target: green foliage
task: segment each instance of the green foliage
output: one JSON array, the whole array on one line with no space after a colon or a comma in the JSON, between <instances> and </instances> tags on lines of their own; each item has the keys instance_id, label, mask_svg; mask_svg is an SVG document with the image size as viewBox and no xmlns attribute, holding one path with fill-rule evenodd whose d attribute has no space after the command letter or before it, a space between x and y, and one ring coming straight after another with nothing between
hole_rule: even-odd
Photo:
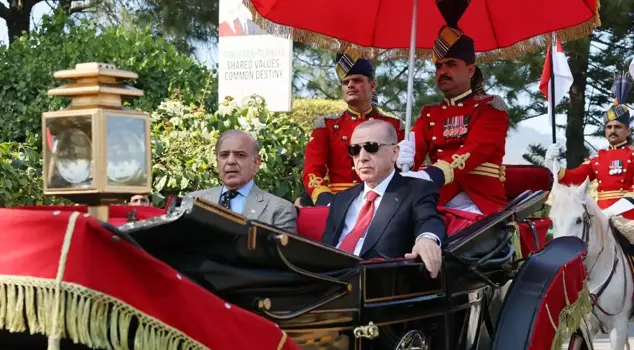
<instances>
[{"instance_id":1,"label":"green foliage","mask_svg":"<svg viewBox=\"0 0 634 350\"><path fill-rule=\"evenodd\" d=\"M24 205L37 205L62 203L63 199L52 197L45 197L43 193L42 180L42 165L39 153L35 150L23 144L12 142L0 143L0 186L0 207Z\"/></svg>"},{"instance_id":2,"label":"green foliage","mask_svg":"<svg viewBox=\"0 0 634 350\"><path fill-rule=\"evenodd\" d=\"M312 126L313 120L317 117L343 112L347 107L345 101L341 100L315 99L294 99L292 105L292 112L280 114L286 117L289 117L299 123L302 128L308 132L312 131Z\"/></svg>"},{"instance_id":3,"label":"green foliage","mask_svg":"<svg viewBox=\"0 0 634 350\"><path fill-rule=\"evenodd\" d=\"M74 68L76 64L86 62L104 62L114 64L120 69L133 71L139 74L139 78L125 83L143 90L146 95L127 102L128 107L149 111L154 109L175 90L179 91L186 103L201 102L210 110L215 109L216 99L213 72L198 64L191 58L180 53L163 38L154 38L150 29L137 29L131 22L117 27L99 27L85 20L75 25L63 14L58 12L51 16L43 16L41 28L27 36L23 36L6 48L0 48L0 141L25 141L29 132L39 135L42 112L60 109L68 104L69 99L49 98L46 91L65 83L52 77L55 71ZM39 149L40 145L36 140L35 147Z\"/></svg>"},{"instance_id":4,"label":"green foliage","mask_svg":"<svg viewBox=\"0 0 634 350\"><path fill-rule=\"evenodd\" d=\"M262 166L255 179L259 187L276 195L292 201L298 196L303 187L299 174L303 166L303 153L307 140L306 132L288 115L269 113L262 99L254 95L245 106L239 106L231 100L224 101L216 112L210 113L185 104L178 98L163 102L152 115L153 151L153 189L164 197L170 194L184 195L189 192L220 185L216 161L215 145L220 134L226 130L237 129L248 132L260 141L261 149Z\"/></svg>"}]
</instances>

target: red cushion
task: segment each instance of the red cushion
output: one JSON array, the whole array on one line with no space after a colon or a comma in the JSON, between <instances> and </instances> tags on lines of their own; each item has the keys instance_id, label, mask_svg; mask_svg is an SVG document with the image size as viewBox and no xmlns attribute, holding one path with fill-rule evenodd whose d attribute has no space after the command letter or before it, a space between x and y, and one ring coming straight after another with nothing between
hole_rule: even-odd
<instances>
[{"instance_id":1,"label":"red cushion","mask_svg":"<svg viewBox=\"0 0 634 350\"><path fill-rule=\"evenodd\" d=\"M532 253L541 250L545 246L547 234L552 222L549 218L528 218L527 221L531 221L534 226L537 234L538 241L536 246L534 233L530 226L527 222L521 222L518 224L520 231L520 238L522 257L528 257Z\"/></svg>"},{"instance_id":2,"label":"red cushion","mask_svg":"<svg viewBox=\"0 0 634 350\"><path fill-rule=\"evenodd\" d=\"M117 205L111 205L109 208L109 219L108 221L111 225L118 226L122 225L128 222L127 218L127 214L133 212L131 211L136 210L135 217L139 220L145 220L165 214L165 209L149 206L139 206ZM87 207L84 205L78 205L64 206L58 205L60 206L23 206L18 208L22 209L35 210L58 211L72 211L87 212Z\"/></svg>"},{"instance_id":3,"label":"red cushion","mask_svg":"<svg viewBox=\"0 0 634 350\"><path fill-rule=\"evenodd\" d=\"M300 208L297 221L297 233L301 236L316 241L320 241L325 228L330 206L317 206L315 207L310 207Z\"/></svg>"},{"instance_id":4,"label":"red cushion","mask_svg":"<svg viewBox=\"0 0 634 350\"><path fill-rule=\"evenodd\" d=\"M528 165L504 165L506 169L504 185L507 198L509 201L518 196L523 192L527 190L535 191L539 190L550 191L551 189L553 180L551 172L548 168L540 166Z\"/></svg>"},{"instance_id":5,"label":"red cushion","mask_svg":"<svg viewBox=\"0 0 634 350\"><path fill-rule=\"evenodd\" d=\"M477 214L473 213L452 208L444 207L438 207L438 212L443 218L445 222L447 234L447 238L455 234L461 230L472 225L486 216L481 214Z\"/></svg>"}]
</instances>

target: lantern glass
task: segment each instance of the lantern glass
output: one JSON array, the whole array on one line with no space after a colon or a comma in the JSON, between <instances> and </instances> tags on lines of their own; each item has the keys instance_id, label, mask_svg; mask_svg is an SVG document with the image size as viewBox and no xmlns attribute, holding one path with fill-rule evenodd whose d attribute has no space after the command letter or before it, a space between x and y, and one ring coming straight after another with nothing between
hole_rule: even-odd
<instances>
[{"instance_id":1,"label":"lantern glass","mask_svg":"<svg viewBox=\"0 0 634 350\"><path fill-rule=\"evenodd\" d=\"M49 149L48 156L49 172L47 178L47 188L52 189L69 189L94 188L94 178L92 172L94 158L92 150L92 115L81 115L77 116L50 118L46 118L46 143Z\"/></svg>"},{"instance_id":2,"label":"lantern glass","mask_svg":"<svg viewBox=\"0 0 634 350\"><path fill-rule=\"evenodd\" d=\"M146 119L135 117L128 115L108 113L107 118L107 138L106 142L107 160L107 171L108 185L121 186L145 186L147 182L148 178L147 160L148 152L146 145Z\"/></svg>"}]
</instances>

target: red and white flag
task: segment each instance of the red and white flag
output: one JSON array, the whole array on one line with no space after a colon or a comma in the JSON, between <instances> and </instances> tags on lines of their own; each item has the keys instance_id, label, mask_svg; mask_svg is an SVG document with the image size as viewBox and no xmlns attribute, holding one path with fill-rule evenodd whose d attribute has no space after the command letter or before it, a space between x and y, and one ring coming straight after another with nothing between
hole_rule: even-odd
<instances>
[{"instance_id":1,"label":"red and white flag","mask_svg":"<svg viewBox=\"0 0 634 350\"><path fill-rule=\"evenodd\" d=\"M553 56L551 53L552 46L549 46L546 55L546 59L539 86L540 91L545 95L548 101L549 115L552 115L550 98L551 94L551 86L550 82L551 76L551 64L553 68L555 93L554 92L555 102L555 106L560 103L564 96L570 89L574 80L568 64L567 59L560 41L557 38L557 49L553 60Z\"/></svg>"}]
</instances>

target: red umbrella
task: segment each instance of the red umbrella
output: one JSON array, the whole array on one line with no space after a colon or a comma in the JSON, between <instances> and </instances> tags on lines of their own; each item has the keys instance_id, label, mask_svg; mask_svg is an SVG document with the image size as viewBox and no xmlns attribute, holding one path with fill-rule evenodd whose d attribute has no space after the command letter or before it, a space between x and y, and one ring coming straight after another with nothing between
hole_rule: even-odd
<instances>
[{"instance_id":1,"label":"red umbrella","mask_svg":"<svg viewBox=\"0 0 634 350\"><path fill-rule=\"evenodd\" d=\"M472 0L418 0L415 46L419 55L429 55L440 28L446 22L438 7L443 8L443 13L454 12L460 29L475 41L475 48L481 58L509 58L518 56L550 41L550 35L555 31L561 40L573 40L588 35L600 24L598 12L599 0ZM288 32L291 27L294 40L337 51L347 44L357 47L367 57L373 57L375 53L371 49L390 49L393 57L407 57L409 50L412 31L413 0L246 0L256 11L256 20L269 34Z\"/></svg>"}]
</instances>

